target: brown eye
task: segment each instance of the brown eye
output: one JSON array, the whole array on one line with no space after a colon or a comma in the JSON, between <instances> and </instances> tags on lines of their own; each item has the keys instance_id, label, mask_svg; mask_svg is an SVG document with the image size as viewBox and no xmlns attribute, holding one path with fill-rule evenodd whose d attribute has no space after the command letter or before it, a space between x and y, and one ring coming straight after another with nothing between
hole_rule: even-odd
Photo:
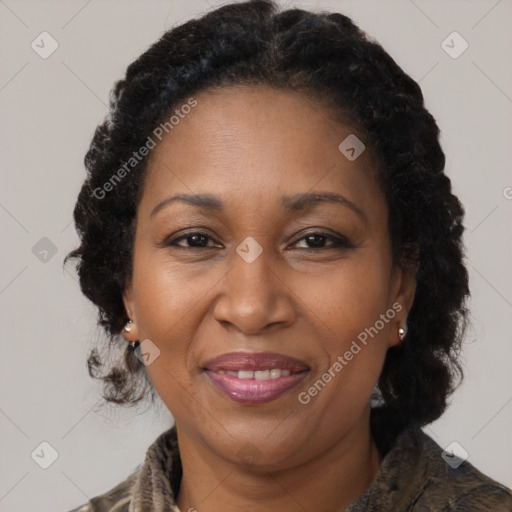
<instances>
[{"instance_id":1,"label":"brown eye","mask_svg":"<svg viewBox=\"0 0 512 512\"><path fill-rule=\"evenodd\" d=\"M329 233L317 232L313 233L310 233L298 240L294 245L303 240L305 241L308 246L306 247L300 247L307 249L327 249L344 247L348 248L350 245L347 240L343 237L337 237Z\"/></svg>"},{"instance_id":2,"label":"brown eye","mask_svg":"<svg viewBox=\"0 0 512 512\"><path fill-rule=\"evenodd\" d=\"M201 248L210 248L214 246L207 246L209 240L213 240L210 236L204 233L200 232L194 232L166 241L165 244L167 246L173 246L186 249ZM183 245L178 242L185 241L187 245Z\"/></svg>"},{"instance_id":3,"label":"brown eye","mask_svg":"<svg viewBox=\"0 0 512 512\"><path fill-rule=\"evenodd\" d=\"M303 240L308 245L305 247L299 247L299 249L322 249L345 248L351 247L346 238L341 236L335 236L329 233L319 232L315 232L305 235L292 245L296 245ZM164 242L164 246L169 246L186 249L196 249L194 248L204 249L218 247L218 245L208 245L209 240L213 242L213 238L207 234L202 232L192 232L175 238L171 238Z\"/></svg>"}]
</instances>

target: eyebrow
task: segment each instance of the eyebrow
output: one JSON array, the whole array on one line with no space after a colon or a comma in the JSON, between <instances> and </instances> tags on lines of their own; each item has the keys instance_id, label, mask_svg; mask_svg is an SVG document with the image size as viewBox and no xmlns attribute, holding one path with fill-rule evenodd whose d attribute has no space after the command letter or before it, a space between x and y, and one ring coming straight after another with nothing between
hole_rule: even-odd
<instances>
[{"instance_id":1,"label":"eyebrow","mask_svg":"<svg viewBox=\"0 0 512 512\"><path fill-rule=\"evenodd\" d=\"M366 220L366 217L362 210L350 200L340 194L327 192L311 192L307 193L302 193L291 196L284 196L281 201L284 208L287 212L307 212L312 210L320 203L331 203L340 204L351 209L361 217ZM150 214L150 218L165 207L176 202L180 202L191 205L204 210L224 212L224 205L218 197L208 194L183 194L179 193L168 197L154 207Z\"/></svg>"}]
</instances>

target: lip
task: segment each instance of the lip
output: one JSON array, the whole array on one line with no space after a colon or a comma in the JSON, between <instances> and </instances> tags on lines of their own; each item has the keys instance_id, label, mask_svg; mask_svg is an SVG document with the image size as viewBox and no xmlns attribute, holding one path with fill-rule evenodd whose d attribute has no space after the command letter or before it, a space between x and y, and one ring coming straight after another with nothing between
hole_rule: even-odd
<instances>
[{"instance_id":1,"label":"lip","mask_svg":"<svg viewBox=\"0 0 512 512\"><path fill-rule=\"evenodd\" d=\"M265 403L275 400L295 388L308 374L310 369L308 365L298 359L280 354L268 352L255 353L243 352L235 352L224 354L209 361L205 364L203 369L210 383L218 390L235 402L253 405ZM270 369L274 368L284 369L294 373L273 379L266 380L246 379L240 379L234 376L217 372L222 370L227 371L249 370L253 371Z\"/></svg>"},{"instance_id":2,"label":"lip","mask_svg":"<svg viewBox=\"0 0 512 512\"><path fill-rule=\"evenodd\" d=\"M309 370L309 366L301 360L280 354L271 352L261 352L257 353L245 352L233 352L221 355L208 361L203 365L204 369L215 372L221 370L231 371L248 370L254 371L275 368L279 368L289 370L293 372L300 372L305 370Z\"/></svg>"},{"instance_id":3,"label":"lip","mask_svg":"<svg viewBox=\"0 0 512 512\"><path fill-rule=\"evenodd\" d=\"M219 374L213 371L206 370L206 374L213 386L235 402L255 405L269 402L277 399L290 391L298 385L308 374L308 370L270 380L260 381L253 379L239 379L233 376L225 374Z\"/></svg>"}]
</instances>

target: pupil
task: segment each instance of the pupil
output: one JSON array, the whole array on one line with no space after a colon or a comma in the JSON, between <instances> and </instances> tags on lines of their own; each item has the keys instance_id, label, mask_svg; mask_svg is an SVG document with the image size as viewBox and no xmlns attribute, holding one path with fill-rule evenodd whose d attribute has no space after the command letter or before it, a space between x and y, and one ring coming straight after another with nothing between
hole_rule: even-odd
<instances>
[{"instance_id":1,"label":"pupil","mask_svg":"<svg viewBox=\"0 0 512 512\"><path fill-rule=\"evenodd\" d=\"M317 235L311 235L307 237L308 243L312 241L313 240L317 240L312 242L312 246L317 247L323 247L325 240L323 236Z\"/></svg>"},{"instance_id":2,"label":"pupil","mask_svg":"<svg viewBox=\"0 0 512 512\"><path fill-rule=\"evenodd\" d=\"M206 239L207 238L202 235L191 235L193 236L189 237L192 241L192 245L196 245L203 246L205 245L199 241L197 244L195 242L202 239L203 242L205 242Z\"/></svg>"}]
</instances>

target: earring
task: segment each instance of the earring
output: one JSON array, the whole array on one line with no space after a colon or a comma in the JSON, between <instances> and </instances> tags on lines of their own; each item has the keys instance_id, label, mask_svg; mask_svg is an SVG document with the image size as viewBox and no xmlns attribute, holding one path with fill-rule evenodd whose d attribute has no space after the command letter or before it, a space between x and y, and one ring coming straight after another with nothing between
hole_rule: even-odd
<instances>
[{"instance_id":1,"label":"earring","mask_svg":"<svg viewBox=\"0 0 512 512\"><path fill-rule=\"evenodd\" d=\"M404 341L403 340L405 336L407 331L406 328L407 327L399 327L398 332L398 336L400 341Z\"/></svg>"},{"instance_id":2,"label":"earring","mask_svg":"<svg viewBox=\"0 0 512 512\"><path fill-rule=\"evenodd\" d=\"M133 321L131 320L130 319L126 325L125 325L124 329L126 332L130 332L132 328L130 324L133 324Z\"/></svg>"}]
</instances>

